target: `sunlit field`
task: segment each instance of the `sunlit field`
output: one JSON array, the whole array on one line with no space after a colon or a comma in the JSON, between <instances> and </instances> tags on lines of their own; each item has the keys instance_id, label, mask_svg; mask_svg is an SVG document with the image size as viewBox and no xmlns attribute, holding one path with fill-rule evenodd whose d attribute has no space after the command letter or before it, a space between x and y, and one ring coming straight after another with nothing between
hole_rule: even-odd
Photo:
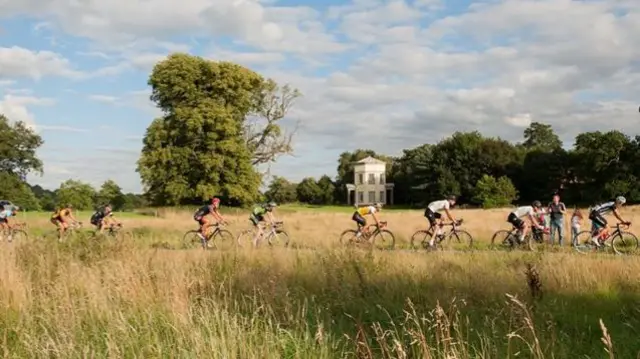
<instances>
[{"instance_id":1,"label":"sunlit field","mask_svg":"<svg viewBox=\"0 0 640 359\"><path fill-rule=\"evenodd\" d=\"M372 251L337 247L339 233L354 226L349 208L314 208L288 206L277 213L291 237L291 248L240 248L224 250L181 249L182 233L197 226L188 210L148 210L141 214L123 214L119 216L132 237L126 241L100 240L81 234L62 243L39 237L54 231L46 213L24 213L19 220L28 222L29 241L0 244L0 302L4 307L0 321L3 356L19 358L96 358L101 357L184 358L610 358L640 358L640 256L582 255L570 250L567 226L565 248L536 252L487 250L487 244L495 230L510 228L505 221L509 210L455 210L478 245L478 250L425 252L405 249L412 233L427 226L421 211L389 210L381 214L397 237L396 251ZM227 214L233 234L249 227L246 213ZM624 210L623 215L640 226L640 208ZM89 212L77 216L88 224Z\"/></svg>"}]
</instances>

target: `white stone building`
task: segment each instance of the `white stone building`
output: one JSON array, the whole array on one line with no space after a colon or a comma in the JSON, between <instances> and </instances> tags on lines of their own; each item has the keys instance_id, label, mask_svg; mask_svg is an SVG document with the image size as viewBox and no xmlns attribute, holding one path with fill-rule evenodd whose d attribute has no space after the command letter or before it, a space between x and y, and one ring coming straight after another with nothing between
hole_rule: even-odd
<instances>
[{"instance_id":1,"label":"white stone building","mask_svg":"<svg viewBox=\"0 0 640 359\"><path fill-rule=\"evenodd\" d=\"M355 163L354 164L354 184L346 184L347 190L347 198L348 204L353 204L356 206L368 205L376 202L380 202L384 204L393 204L393 183L387 183L385 178L386 168L386 163L382 161L369 156Z\"/></svg>"}]
</instances>

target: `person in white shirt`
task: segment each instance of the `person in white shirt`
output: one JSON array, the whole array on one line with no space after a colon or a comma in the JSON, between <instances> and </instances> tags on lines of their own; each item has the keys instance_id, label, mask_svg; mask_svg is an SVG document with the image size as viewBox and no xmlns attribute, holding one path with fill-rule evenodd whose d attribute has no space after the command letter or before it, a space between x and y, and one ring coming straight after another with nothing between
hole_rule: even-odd
<instances>
[{"instance_id":1,"label":"person in white shirt","mask_svg":"<svg viewBox=\"0 0 640 359\"><path fill-rule=\"evenodd\" d=\"M442 233L442 216L440 212L444 211L450 221L457 222L449 210L455 205L456 201L456 197L452 195L445 199L429 203L424 213L424 217L428 219L430 226L429 230L437 224L436 233L432 236L429 245L433 247L436 237Z\"/></svg>"},{"instance_id":2,"label":"person in white shirt","mask_svg":"<svg viewBox=\"0 0 640 359\"><path fill-rule=\"evenodd\" d=\"M519 242L522 243L531 226L532 225L542 230L543 228L538 222L538 221L534 216L540 212L542 207L541 202L536 200L532 204L532 206L526 206L520 207L515 210L508 215L507 222L511 224L516 228L520 230ZM528 217L530 221L530 224L521 219L525 217Z\"/></svg>"}]
</instances>

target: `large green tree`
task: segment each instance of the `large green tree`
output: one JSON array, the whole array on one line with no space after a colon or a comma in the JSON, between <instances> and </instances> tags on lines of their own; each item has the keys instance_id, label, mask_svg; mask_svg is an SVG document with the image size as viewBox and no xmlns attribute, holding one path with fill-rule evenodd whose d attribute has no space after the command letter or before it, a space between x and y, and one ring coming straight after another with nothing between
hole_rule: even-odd
<instances>
[{"instance_id":1,"label":"large green tree","mask_svg":"<svg viewBox=\"0 0 640 359\"><path fill-rule=\"evenodd\" d=\"M252 71L239 65L227 62L216 62L178 52L155 65L148 82L152 89L151 98L164 113L163 117L154 120L147 130L138 167L148 197L156 204L194 203L213 195L222 196L229 204L241 204L255 201L259 197L258 189L261 179L254 166L274 161L277 156L291 151L290 136L283 133L278 124L298 96L298 92L286 86L282 87Z\"/></svg>"},{"instance_id":2,"label":"large green tree","mask_svg":"<svg viewBox=\"0 0 640 359\"><path fill-rule=\"evenodd\" d=\"M279 204L295 202L297 198L296 185L297 184L289 182L285 177L274 176L265 194L266 198L270 201L274 201Z\"/></svg>"},{"instance_id":3,"label":"large green tree","mask_svg":"<svg viewBox=\"0 0 640 359\"><path fill-rule=\"evenodd\" d=\"M90 184L75 180L69 179L61 184L56 193L57 202L58 206L64 206L70 204L77 210L90 210L94 208L96 195L96 191Z\"/></svg>"}]
</instances>

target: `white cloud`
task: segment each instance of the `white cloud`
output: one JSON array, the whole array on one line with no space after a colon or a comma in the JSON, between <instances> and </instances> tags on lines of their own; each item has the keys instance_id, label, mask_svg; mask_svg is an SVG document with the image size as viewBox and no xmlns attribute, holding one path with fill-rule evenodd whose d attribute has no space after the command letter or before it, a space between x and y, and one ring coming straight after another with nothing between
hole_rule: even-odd
<instances>
[{"instance_id":1,"label":"white cloud","mask_svg":"<svg viewBox=\"0 0 640 359\"><path fill-rule=\"evenodd\" d=\"M117 104L119 99L118 98L118 97L113 96L94 94L96 95L89 95L88 98L94 101L103 103L112 104Z\"/></svg>"},{"instance_id":2,"label":"white cloud","mask_svg":"<svg viewBox=\"0 0 640 359\"><path fill-rule=\"evenodd\" d=\"M81 76L80 72L73 70L68 60L56 53L49 51L34 51L16 46L10 47L0 47L0 78L8 78L29 77L33 79L38 80L45 76L58 76L76 78Z\"/></svg>"},{"instance_id":3,"label":"white cloud","mask_svg":"<svg viewBox=\"0 0 640 359\"><path fill-rule=\"evenodd\" d=\"M37 128L33 114L28 109L29 106L52 106L55 102L51 99L26 96L15 96L7 93L0 101L0 114L2 114L11 121L18 122L23 122L33 128Z\"/></svg>"}]
</instances>

